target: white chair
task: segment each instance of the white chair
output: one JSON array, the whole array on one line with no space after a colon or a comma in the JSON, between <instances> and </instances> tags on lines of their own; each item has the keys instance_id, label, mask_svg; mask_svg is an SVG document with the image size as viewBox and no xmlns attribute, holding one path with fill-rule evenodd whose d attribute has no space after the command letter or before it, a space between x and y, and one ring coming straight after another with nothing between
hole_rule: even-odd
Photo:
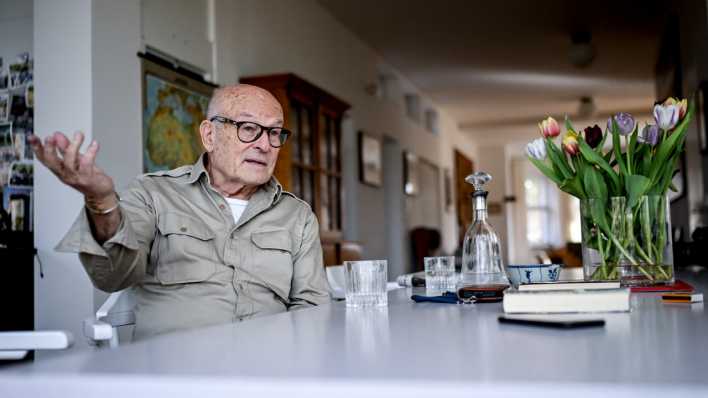
<instances>
[{"instance_id":1,"label":"white chair","mask_svg":"<svg viewBox=\"0 0 708 398\"><path fill-rule=\"evenodd\" d=\"M83 327L84 334L89 340L92 345L99 347L107 345L112 348L119 346L119 327L131 325L135 325L135 317L134 308L136 304L135 298L130 288L117 292L111 293L108 298L101 306L96 313L94 318L89 318L84 320Z\"/></svg>"},{"instance_id":2,"label":"white chair","mask_svg":"<svg viewBox=\"0 0 708 398\"><path fill-rule=\"evenodd\" d=\"M73 337L70 332L62 331L14 331L10 332L0 332L0 360L20 360L24 358L30 350L55 350L68 349L73 343Z\"/></svg>"}]
</instances>

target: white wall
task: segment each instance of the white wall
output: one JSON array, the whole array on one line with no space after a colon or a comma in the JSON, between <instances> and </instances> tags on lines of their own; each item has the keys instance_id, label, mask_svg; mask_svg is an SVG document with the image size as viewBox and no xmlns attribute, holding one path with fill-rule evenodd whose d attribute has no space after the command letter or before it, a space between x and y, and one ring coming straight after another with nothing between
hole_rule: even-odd
<instances>
[{"instance_id":1,"label":"white wall","mask_svg":"<svg viewBox=\"0 0 708 398\"><path fill-rule=\"evenodd\" d=\"M173 56L177 56L180 60L203 69L207 73L212 74L212 49L211 44L208 40L207 11L207 0L145 0L141 2L143 38L147 44ZM129 22L135 24L134 20Z\"/></svg>"},{"instance_id":2,"label":"white wall","mask_svg":"<svg viewBox=\"0 0 708 398\"><path fill-rule=\"evenodd\" d=\"M92 117L92 101L91 38L92 34L91 0L70 0L59 2L51 0L35 0L34 5L34 43L35 65L35 130L37 135L46 136L57 130L72 133L80 129L87 134L87 141L91 139ZM35 243L44 268L44 278L40 280L38 271L35 281L35 295L36 299L35 324L37 329L62 329L71 331L75 336L77 346L86 346L81 332L81 320L93 312L93 289L76 255L55 252L53 248L65 233L80 210L83 202L79 193L61 184L46 168L37 166L35 170Z\"/></svg>"},{"instance_id":3,"label":"white wall","mask_svg":"<svg viewBox=\"0 0 708 398\"><path fill-rule=\"evenodd\" d=\"M136 175L142 172L142 135L141 72L139 59L136 55L140 49L140 14L140 0L93 0L92 17L92 110L93 114L92 135L101 145L97 159L98 166L108 170L119 190L126 186ZM94 307L98 308L107 297L107 293L96 290L94 296Z\"/></svg>"},{"instance_id":4,"label":"white wall","mask_svg":"<svg viewBox=\"0 0 708 398\"><path fill-rule=\"evenodd\" d=\"M0 0L0 42L0 56L3 60L3 69L6 71L9 64L15 62L17 55L24 52L33 52L33 5L31 1L6 0Z\"/></svg>"},{"instance_id":5,"label":"white wall","mask_svg":"<svg viewBox=\"0 0 708 398\"><path fill-rule=\"evenodd\" d=\"M92 55L93 118L92 129L94 137L101 145L100 154L97 158L98 165L109 170L118 188L124 187L138 174L142 172L142 135L141 72L140 61L136 54L141 50L140 0L93 0Z\"/></svg>"}]
</instances>

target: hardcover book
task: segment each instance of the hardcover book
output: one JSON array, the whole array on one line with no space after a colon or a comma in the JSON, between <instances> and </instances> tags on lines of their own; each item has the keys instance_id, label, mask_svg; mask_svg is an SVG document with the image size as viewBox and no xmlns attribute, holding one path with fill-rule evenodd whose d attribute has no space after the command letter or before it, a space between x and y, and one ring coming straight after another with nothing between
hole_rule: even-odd
<instances>
[{"instance_id":1,"label":"hardcover book","mask_svg":"<svg viewBox=\"0 0 708 398\"><path fill-rule=\"evenodd\" d=\"M521 291L556 290L587 290L616 289L620 288L620 281L585 281L579 280L577 281L542 282L538 283L524 284L519 285L518 290Z\"/></svg>"},{"instance_id":2,"label":"hardcover book","mask_svg":"<svg viewBox=\"0 0 708 398\"><path fill-rule=\"evenodd\" d=\"M574 313L597 312L626 312L630 310L630 290L626 288L619 288L615 289L583 290L547 290L529 291L509 290L504 294L503 307L505 313Z\"/></svg>"}]
</instances>

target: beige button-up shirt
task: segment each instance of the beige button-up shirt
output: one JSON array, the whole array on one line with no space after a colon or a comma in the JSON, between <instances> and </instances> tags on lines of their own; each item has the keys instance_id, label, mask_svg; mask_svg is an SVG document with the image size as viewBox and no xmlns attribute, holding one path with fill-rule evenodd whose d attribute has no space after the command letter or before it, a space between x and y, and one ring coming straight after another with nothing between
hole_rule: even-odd
<instances>
[{"instance_id":1,"label":"beige button-up shirt","mask_svg":"<svg viewBox=\"0 0 708 398\"><path fill-rule=\"evenodd\" d=\"M78 252L81 261L94 285L101 290L112 292L131 287L137 300L135 338L182 329L227 322L330 302L328 286L324 272L318 222L308 205L287 191L273 178L253 195L240 219L235 224L230 208L222 195L212 188L204 164L205 154L194 165L139 176L121 196L122 222L116 234L102 245L98 244L92 235L88 218L84 209L56 249L61 251Z\"/></svg>"}]
</instances>

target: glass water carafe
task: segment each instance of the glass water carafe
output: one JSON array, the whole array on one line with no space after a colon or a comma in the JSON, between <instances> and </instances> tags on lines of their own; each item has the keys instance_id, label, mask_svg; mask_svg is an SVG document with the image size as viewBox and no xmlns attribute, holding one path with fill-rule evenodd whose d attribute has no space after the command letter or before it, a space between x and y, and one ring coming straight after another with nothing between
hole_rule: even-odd
<instances>
[{"instance_id":1,"label":"glass water carafe","mask_svg":"<svg viewBox=\"0 0 708 398\"><path fill-rule=\"evenodd\" d=\"M467 177L465 181L473 185L475 189L472 197L474 212L474 220L466 232L463 243L462 264L462 285L486 287L497 286L501 289L508 287L509 282L502 265L500 243L497 234L488 222L487 203L488 192L482 187L493 178L486 172L477 172Z\"/></svg>"}]
</instances>

